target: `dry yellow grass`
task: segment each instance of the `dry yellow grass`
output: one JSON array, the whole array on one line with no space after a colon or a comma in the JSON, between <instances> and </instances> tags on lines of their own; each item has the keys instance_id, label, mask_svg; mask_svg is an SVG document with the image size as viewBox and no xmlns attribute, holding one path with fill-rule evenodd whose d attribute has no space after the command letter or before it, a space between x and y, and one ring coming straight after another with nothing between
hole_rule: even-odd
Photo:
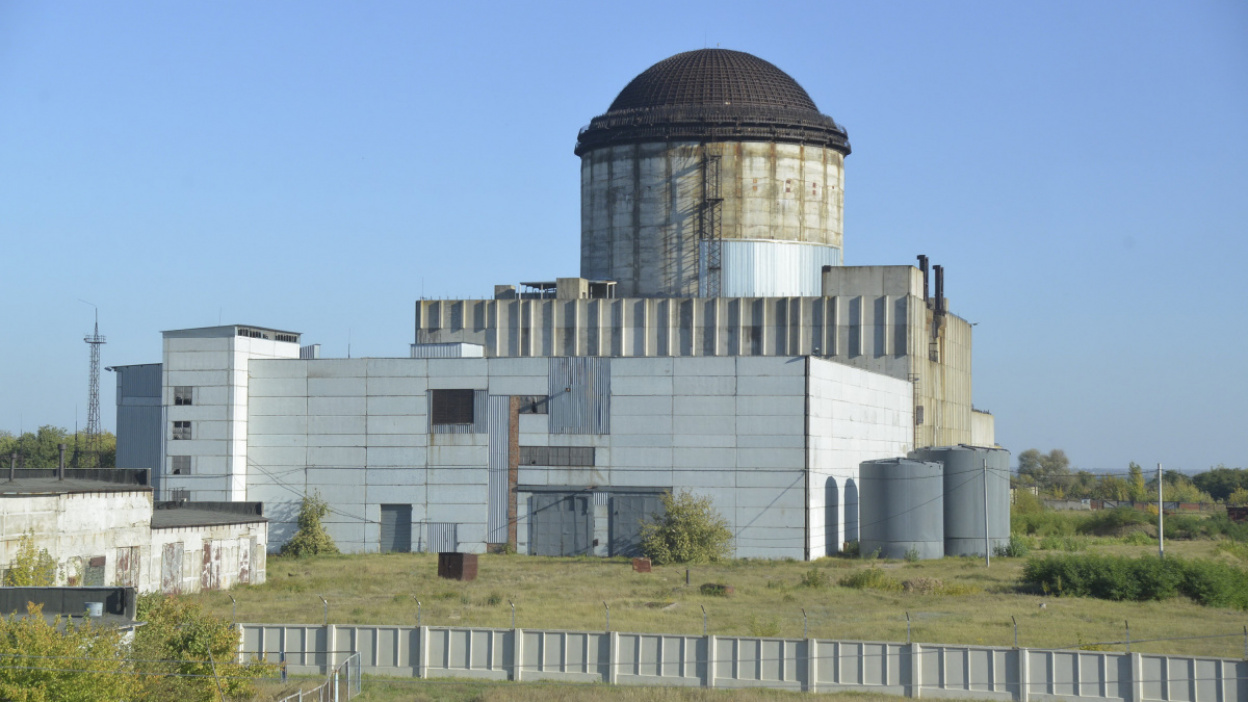
<instances>
[{"instance_id":1,"label":"dry yellow grass","mask_svg":"<svg viewBox=\"0 0 1248 702\"><path fill-rule=\"evenodd\" d=\"M1240 631L1248 619L1244 612L1202 607L1185 600L1139 603L1051 597L1019 591L1018 580L1025 559L994 558L989 569L978 559L951 558L917 563L824 559L812 563L744 560L690 568L690 585L685 587L685 567L658 567L650 574L635 573L625 560L567 559L497 555L480 556L479 579L466 583L437 579L435 555L389 554L290 559L270 557L265 585L235 588L239 621L320 624L324 618L319 594L329 599L332 624L415 624L416 597L421 600L425 625L509 627L512 623L508 599L516 603L516 625L522 628L597 630L605 628L604 600L609 605L612 630L702 634L702 607L706 608L711 634L802 637L804 608L810 636L824 639L905 641L908 611L915 641L1010 646L1013 642L1011 615L1018 620L1020 646L1057 647L1124 638L1124 621L1130 620L1133 650L1233 657L1244 655L1243 634L1217 639L1174 639ZM957 594L925 594L852 589L835 585L847 573L877 565L898 580L933 578ZM1231 558L1211 542L1175 542L1167 545L1168 556ZM1088 551L1129 555L1156 554L1156 547L1111 544L1090 547ZM229 617L231 604L227 593L196 595L212 612ZM697 586L707 582L728 584L736 590L731 597L704 596ZM1144 639L1173 639L1139 644Z\"/></svg>"}]
</instances>

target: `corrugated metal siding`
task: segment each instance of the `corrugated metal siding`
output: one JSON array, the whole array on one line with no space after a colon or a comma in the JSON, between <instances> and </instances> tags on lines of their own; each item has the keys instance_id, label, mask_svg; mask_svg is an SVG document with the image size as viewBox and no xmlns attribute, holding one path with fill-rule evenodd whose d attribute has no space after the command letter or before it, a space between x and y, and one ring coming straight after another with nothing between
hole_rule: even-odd
<instances>
[{"instance_id":1,"label":"corrugated metal siding","mask_svg":"<svg viewBox=\"0 0 1248 702\"><path fill-rule=\"evenodd\" d=\"M457 524L451 523L429 522L428 527L428 540L427 551L439 553L458 551Z\"/></svg>"},{"instance_id":2,"label":"corrugated metal siding","mask_svg":"<svg viewBox=\"0 0 1248 702\"><path fill-rule=\"evenodd\" d=\"M549 434L610 434L610 359L585 357L555 357L550 359L549 388Z\"/></svg>"},{"instance_id":3,"label":"corrugated metal siding","mask_svg":"<svg viewBox=\"0 0 1248 702\"><path fill-rule=\"evenodd\" d=\"M433 390L427 390L427 407L432 408L428 414L430 433L449 434L478 433L486 433L488 429L488 390L474 390L473 403L473 424L433 424Z\"/></svg>"},{"instance_id":4,"label":"corrugated metal siding","mask_svg":"<svg viewBox=\"0 0 1248 702\"><path fill-rule=\"evenodd\" d=\"M152 470L155 477L163 463L162 364L146 364L142 365L116 367L117 381L116 407L117 439L116 466L124 468L144 468Z\"/></svg>"},{"instance_id":5,"label":"corrugated metal siding","mask_svg":"<svg viewBox=\"0 0 1248 702\"><path fill-rule=\"evenodd\" d=\"M720 297L785 297L794 296L817 297L822 295L822 265L840 266L842 261L841 249L834 247L793 242L738 240L722 240L721 245ZM700 244L700 267L701 295L706 296L705 283L706 279L707 241Z\"/></svg>"},{"instance_id":6,"label":"corrugated metal siding","mask_svg":"<svg viewBox=\"0 0 1248 702\"><path fill-rule=\"evenodd\" d=\"M488 457L488 482L487 543L506 543L508 539L507 517L508 507L508 481L510 426L510 396L491 395L488 399L489 450Z\"/></svg>"},{"instance_id":7,"label":"corrugated metal siding","mask_svg":"<svg viewBox=\"0 0 1248 702\"><path fill-rule=\"evenodd\" d=\"M384 553L391 552L411 552L412 505L408 504L381 504L380 544L379 550Z\"/></svg>"}]
</instances>

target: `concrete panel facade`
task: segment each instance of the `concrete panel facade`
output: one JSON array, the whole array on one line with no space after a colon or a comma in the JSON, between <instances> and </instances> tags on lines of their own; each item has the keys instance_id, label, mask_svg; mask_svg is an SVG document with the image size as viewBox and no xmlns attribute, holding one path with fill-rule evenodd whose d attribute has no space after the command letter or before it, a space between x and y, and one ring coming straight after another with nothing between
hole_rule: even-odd
<instances>
[{"instance_id":1,"label":"concrete panel facade","mask_svg":"<svg viewBox=\"0 0 1248 702\"><path fill-rule=\"evenodd\" d=\"M528 552L529 498L536 493L593 494L594 554L609 554L609 495L689 490L707 496L733 527L738 556L803 558L824 555L822 538L807 534L809 519L822 520L822 493L811 493L811 480L854 475L861 459L903 455L913 444L911 383L829 361L776 357L701 357L609 359L609 433L551 434L546 414L518 414L520 446L567 447L593 450L593 466L517 466L516 547ZM357 359L320 369L323 360L253 360L250 367L252 400L247 445L249 499L265 501L274 548L293 536L299 500L304 493L319 492L332 508L325 525L344 551L374 551L379 547L377 504L412 504L412 548L427 547L429 524L455 524L461 550L484 552L489 512L489 433L430 433L425 387L484 390L494 396L519 387L549 388L549 358L506 359ZM289 381L329 374L364 393L360 396L318 395L325 389ZM311 413L321 401L349 403L324 416ZM374 394L397 387L411 388L410 395ZM283 415L268 414L270 401L282 401ZM407 422L406 431L397 431L392 421Z\"/></svg>"}]
</instances>

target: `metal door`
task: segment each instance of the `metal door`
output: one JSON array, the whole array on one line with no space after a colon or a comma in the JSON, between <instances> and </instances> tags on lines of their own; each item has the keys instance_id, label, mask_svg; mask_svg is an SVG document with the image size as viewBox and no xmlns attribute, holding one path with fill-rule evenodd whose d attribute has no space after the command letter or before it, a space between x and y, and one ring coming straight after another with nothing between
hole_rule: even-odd
<instances>
[{"instance_id":1,"label":"metal door","mask_svg":"<svg viewBox=\"0 0 1248 702\"><path fill-rule=\"evenodd\" d=\"M410 504L381 504L381 527L380 548L381 552L411 552L412 508Z\"/></svg>"},{"instance_id":2,"label":"metal door","mask_svg":"<svg viewBox=\"0 0 1248 702\"><path fill-rule=\"evenodd\" d=\"M592 555L593 527L592 505L589 495L543 494L530 497L530 552L535 555L559 556Z\"/></svg>"},{"instance_id":3,"label":"metal door","mask_svg":"<svg viewBox=\"0 0 1248 702\"><path fill-rule=\"evenodd\" d=\"M184 547L181 542L164 544L162 548L161 575L161 591L165 594L180 594L182 590Z\"/></svg>"},{"instance_id":4,"label":"metal door","mask_svg":"<svg viewBox=\"0 0 1248 702\"><path fill-rule=\"evenodd\" d=\"M610 498L610 556L638 557L643 555L640 541L641 523L644 518L662 514L664 510L659 495L615 495Z\"/></svg>"}]
</instances>

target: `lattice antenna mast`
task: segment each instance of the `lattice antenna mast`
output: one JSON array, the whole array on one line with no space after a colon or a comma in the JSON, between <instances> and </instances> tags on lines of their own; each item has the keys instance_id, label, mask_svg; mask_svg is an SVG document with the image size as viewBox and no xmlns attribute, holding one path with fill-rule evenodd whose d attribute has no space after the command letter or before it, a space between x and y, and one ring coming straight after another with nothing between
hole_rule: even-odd
<instances>
[{"instance_id":1,"label":"lattice antenna mast","mask_svg":"<svg viewBox=\"0 0 1248 702\"><path fill-rule=\"evenodd\" d=\"M99 391L100 359L100 347L106 343L105 337L99 334L98 319L98 308L96 308L94 329L93 334L85 336L84 340L90 347L89 405L86 432L84 458L84 467L93 468L99 466L99 456L101 437Z\"/></svg>"}]
</instances>

